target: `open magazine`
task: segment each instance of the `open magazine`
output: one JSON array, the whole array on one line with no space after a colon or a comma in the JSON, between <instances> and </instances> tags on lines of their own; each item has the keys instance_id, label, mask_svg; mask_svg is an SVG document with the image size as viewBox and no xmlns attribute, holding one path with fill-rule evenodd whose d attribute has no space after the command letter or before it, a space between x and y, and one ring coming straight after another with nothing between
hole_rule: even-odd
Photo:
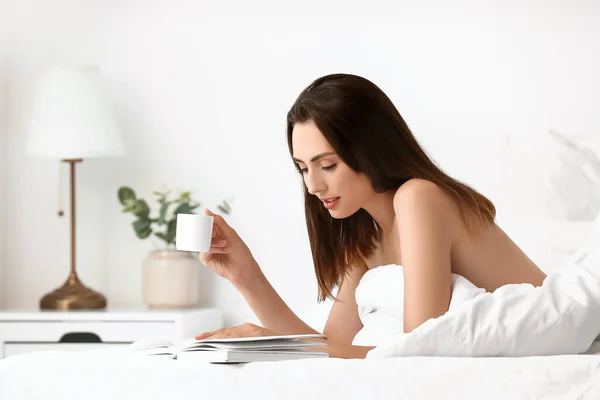
<instances>
[{"instance_id":1,"label":"open magazine","mask_svg":"<svg viewBox=\"0 0 600 400\"><path fill-rule=\"evenodd\" d=\"M185 340L175 343L165 340L143 340L132 343L129 348L137 354L153 356L167 356L172 359L185 360L192 360L213 363L243 363L263 361L270 361L291 360L313 358L328 358L328 353L315 351L310 348L327 346L325 343L309 340L315 338L325 338L323 334L302 334L298 335L291 335L231 338L191 340Z\"/></svg>"}]
</instances>

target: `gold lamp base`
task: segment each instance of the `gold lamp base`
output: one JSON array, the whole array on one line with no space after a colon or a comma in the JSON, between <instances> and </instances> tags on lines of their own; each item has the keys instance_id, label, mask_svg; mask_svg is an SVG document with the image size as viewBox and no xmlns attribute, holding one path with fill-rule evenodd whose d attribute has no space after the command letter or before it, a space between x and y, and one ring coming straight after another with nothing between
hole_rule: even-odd
<instances>
[{"instance_id":1,"label":"gold lamp base","mask_svg":"<svg viewBox=\"0 0 600 400\"><path fill-rule=\"evenodd\" d=\"M71 273L68 279L62 286L47 294L40 300L40 308L50 310L60 310L65 311L74 310L97 309L106 309L106 298L101 294L83 285L75 273Z\"/></svg>"},{"instance_id":2,"label":"gold lamp base","mask_svg":"<svg viewBox=\"0 0 600 400\"><path fill-rule=\"evenodd\" d=\"M70 222L71 224L71 267L70 274L66 282L59 288L50 293L44 295L40 302L40 308L48 310L57 310L66 311L73 310L106 309L106 298L101 294L83 285L79 279L76 272L75 217L75 165L83 160L81 159L66 159L62 161L70 163L70 192L71 214ZM60 211L59 216L64 215Z\"/></svg>"}]
</instances>

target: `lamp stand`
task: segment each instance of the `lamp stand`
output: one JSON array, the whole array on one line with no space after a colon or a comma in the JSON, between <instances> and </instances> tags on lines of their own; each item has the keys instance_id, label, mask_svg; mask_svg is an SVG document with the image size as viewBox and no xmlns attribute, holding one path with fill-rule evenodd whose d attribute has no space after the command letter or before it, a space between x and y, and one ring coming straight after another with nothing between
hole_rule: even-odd
<instances>
[{"instance_id":1,"label":"lamp stand","mask_svg":"<svg viewBox=\"0 0 600 400\"><path fill-rule=\"evenodd\" d=\"M106 309L106 298L101 294L83 285L76 272L76 253L75 216L76 212L75 191L75 164L84 161L81 159L66 159L61 161L70 163L70 185L71 225L71 267L69 276L62 286L43 296L40 302L40 309L47 309L67 311L71 310L94 309Z\"/></svg>"}]
</instances>

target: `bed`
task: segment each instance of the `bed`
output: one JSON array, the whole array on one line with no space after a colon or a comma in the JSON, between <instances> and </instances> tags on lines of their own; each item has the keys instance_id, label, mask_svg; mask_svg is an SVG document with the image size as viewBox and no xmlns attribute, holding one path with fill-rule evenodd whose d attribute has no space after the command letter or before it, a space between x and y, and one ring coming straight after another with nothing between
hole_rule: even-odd
<instances>
[{"instance_id":1,"label":"bed","mask_svg":"<svg viewBox=\"0 0 600 400\"><path fill-rule=\"evenodd\" d=\"M519 306L506 309L498 306L506 301L477 293L474 304L485 304L488 298L496 314L482 313L476 319L470 307L457 307L456 313L448 312L448 318L441 317L425 324L414 341L398 341L409 346L379 346L388 353L384 358L373 357L362 360L318 359L232 365L217 365L158 357L140 356L123 349L71 352L48 351L15 355L0 360L0 399L243 399L419 399L600 399L600 342L589 338L600 331L600 295L600 279L583 279L583 286L570 284L557 298L540 298L548 310L538 310L537 316L547 325L553 322L548 318L555 314L574 318L552 326L558 337L552 331L540 335L540 330L530 323L531 315L510 314L511 310L519 310ZM497 344L496 337L503 337L502 345L511 345L512 332L522 338L520 352L526 353L540 342L544 345L534 351L568 351L561 355L543 355L489 357L468 353L474 351L484 351ZM383 286L391 282L385 268L372 273L381 282L373 281L371 292L359 306L368 309L368 301L375 301ZM581 313L568 315L562 311L571 309L568 298L585 299L578 307ZM403 352L415 350L446 356L402 356ZM473 332L476 327L480 335L454 339L452 333ZM568 345L571 340L590 347L584 353ZM600 267L600 251L595 251L590 263ZM478 321L478 326L463 328L468 320ZM600 240L600 222L594 242ZM577 292L585 285L589 285L587 292ZM448 351L464 354L460 356L447 355ZM568 282L558 275L556 283ZM511 332L504 326L515 326L515 330ZM378 322L389 321L382 316ZM505 304L518 304L511 300Z\"/></svg>"},{"instance_id":2,"label":"bed","mask_svg":"<svg viewBox=\"0 0 600 400\"><path fill-rule=\"evenodd\" d=\"M233 365L204 364L166 358L131 355L124 350L71 352L50 351L15 355L0 361L0 399L7 399L200 399L405 399L427 398L436 399L600 399L600 342L595 342L587 354L551 356L481 358L461 357L407 357L370 360L319 359Z\"/></svg>"}]
</instances>

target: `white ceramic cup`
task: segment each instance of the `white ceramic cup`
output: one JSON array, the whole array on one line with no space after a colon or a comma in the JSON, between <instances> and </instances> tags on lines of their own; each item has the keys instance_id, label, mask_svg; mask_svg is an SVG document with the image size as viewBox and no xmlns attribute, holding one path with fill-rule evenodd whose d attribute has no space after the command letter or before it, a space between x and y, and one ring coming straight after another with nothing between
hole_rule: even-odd
<instances>
[{"instance_id":1,"label":"white ceramic cup","mask_svg":"<svg viewBox=\"0 0 600 400\"><path fill-rule=\"evenodd\" d=\"M211 216L191 214L183 214L177 214L176 231L176 235L175 239L176 245L176 249L181 251L206 252L210 249L212 239L213 217Z\"/></svg>"}]
</instances>

